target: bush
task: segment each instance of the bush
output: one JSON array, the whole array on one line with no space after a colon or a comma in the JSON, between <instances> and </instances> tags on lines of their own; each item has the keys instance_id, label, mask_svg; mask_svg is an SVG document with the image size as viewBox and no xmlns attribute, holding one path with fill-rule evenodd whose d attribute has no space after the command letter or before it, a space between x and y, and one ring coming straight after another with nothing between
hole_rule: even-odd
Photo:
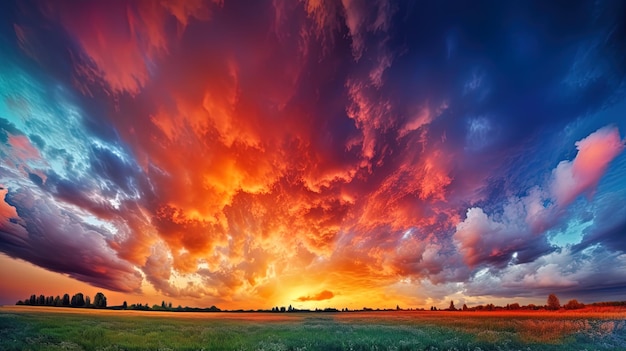
<instances>
[{"instance_id":1,"label":"bush","mask_svg":"<svg viewBox=\"0 0 626 351\"><path fill-rule=\"evenodd\" d=\"M584 304L579 302L575 299L571 299L573 300L568 301L563 307L568 310L582 309L586 306Z\"/></svg>"}]
</instances>

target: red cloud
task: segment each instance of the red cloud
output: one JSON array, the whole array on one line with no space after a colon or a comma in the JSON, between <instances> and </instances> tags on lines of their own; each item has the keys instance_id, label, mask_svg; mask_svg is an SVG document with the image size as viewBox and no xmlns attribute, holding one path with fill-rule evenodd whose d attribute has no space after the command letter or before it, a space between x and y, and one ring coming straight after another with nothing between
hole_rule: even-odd
<instances>
[{"instance_id":1,"label":"red cloud","mask_svg":"<svg viewBox=\"0 0 626 351\"><path fill-rule=\"evenodd\" d=\"M312 295L306 296L302 296L298 298L297 297L297 301L303 302L310 301L319 301L331 299L335 296L334 295L331 291L327 290L323 290L317 294L310 296Z\"/></svg>"},{"instance_id":2,"label":"red cloud","mask_svg":"<svg viewBox=\"0 0 626 351\"><path fill-rule=\"evenodd\" d=\"M134 96L145 86L150 77L149 66L162 56L167 54L172 35L167 32L167 27L172 24L177 24L180 32L184 29L191 17L208 18L208 11L203 3L199 1L176 2L172 1L124 2L105 3L101 2L59 2L55 1L43 5L43 12L60 21L70 35L74 36L87 60L77 60L75 69L80 78L90 83L103 81L105 90L115 93L128 93ZM86 92L90 91L90 86L77 80L80 89ZM21 39L22 47L27 40ZM18 35L24 32L19 30Z\"/></svg>"}]
</instances>

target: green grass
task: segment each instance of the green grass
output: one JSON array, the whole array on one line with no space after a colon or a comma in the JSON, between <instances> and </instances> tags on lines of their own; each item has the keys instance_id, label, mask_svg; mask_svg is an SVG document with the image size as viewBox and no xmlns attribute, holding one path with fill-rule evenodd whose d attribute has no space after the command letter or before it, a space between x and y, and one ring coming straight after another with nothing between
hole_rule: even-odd
<instances>
[{"instance_id":1,"label":"green grass","mask_svg":"<svg viewBox=\"0 0 626 351\"><path fill-rule=\"evenodd\" d=\"M624 319L616 317L601 319L578 316L564 316L525 315L506 318L500 315L485 315L433 313L393 313L294 314L282 315L279 320L262 320L262 315L255 314L251 319L245 319L246 315L210 314L127 314L122 311L114 313L69 313L51 309L20 311L0 309L0 350L460 350L626 350L626 328Z\"/></svg>"}]
</instances>

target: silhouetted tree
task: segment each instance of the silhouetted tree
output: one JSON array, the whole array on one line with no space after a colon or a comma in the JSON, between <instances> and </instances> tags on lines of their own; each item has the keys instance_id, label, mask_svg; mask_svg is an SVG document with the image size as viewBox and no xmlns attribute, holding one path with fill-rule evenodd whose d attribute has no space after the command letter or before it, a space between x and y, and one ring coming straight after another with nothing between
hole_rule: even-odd
<instances>
[{"instance_id":1,"label":"silhouetted tree","mask_svg":"<svg viewBox=\"0 0 626 351\"><path fill-rule=\"evenodd\" d=\"M84 296L82 293L78 293L74 295L71 300L71 306L76 307L83 307L85 304Z\"/></svg>"},{"instance_id":2,"label":"silhouetted tree","mask_svg":"<svg viewBox=\"0 0 626 351\"><path fill-rule=\"evenodd\" d=\"M454 311L456 311L456 308L455 308L453 300L451 300L449 308L449 310Z\"/></svg>"},{"instance_id":3,"label":"silhouetted tree","mask_svg":"<svg viewBox=\"0 0 626 351\"><path fill-rule=\"evenodd\" d=\"M463 311L467 311L468 309L467 305L465 304L463 304L462 309Z\"/></svg>"},{"instance_id":4,"label":"silhouetted tree","mask_svg":"<svg viewBox=\"0 0 626 351\"><path fill-rule=\"evenodd\" d=\"M99 308L106 308L107 306L107 301L105 295L101 292L97 292L94 298L94 307Z\"/></svg>"},{"instance_id":5,"label":"silhouetted tree","mask_svg":"<svg viewBox=\"0 0 626 351\"><path fill-rule=\"evenodd\" d=\"M62 305L65 306L69 306L70 304L71 303L69 294L64 294L62 300Z\"/></svg>"},{"instance_id":6,"label":"silhouetted tree","mask_svg":"<svg viewBox=\"0 0 626 351\"><path fill-rule=\"evenodd\" d=\"M548 297L547 302L546 309L551 310L556 310L560 309L560 302L558 298L555 294L550 294Z\"/></svg>"},{"instance_id":7,"label":"silhouetted tree","mask_svg":"<svg viewBox=\"0 0 626 351\"><path fill-rule=\"evenodd\" d=\"M60 296L57 295L54 300L54 306L61 306L61 304L62 300L61 300Z\"/></svg>"},{"instance_id":8,"label":"silhouetted tree","mask_svg":"<svg viewBox=\"0 0 626 351\"><path fill-rule=\"evenodd\" d=\"M40 305L45 305L45 297L44 295L40 295L37 301L37 304Z\"/></svg>"},{"instance_id":9,"label":"silhouetted tree","mask_svg":"<svg viewBox=\"0 0 626 351\"><path fill-rule=\"evenodd\" d=\"M128 308L127 301L123 301L122 309L123 308L125 310Z\"/></svg>"}]
</instances>

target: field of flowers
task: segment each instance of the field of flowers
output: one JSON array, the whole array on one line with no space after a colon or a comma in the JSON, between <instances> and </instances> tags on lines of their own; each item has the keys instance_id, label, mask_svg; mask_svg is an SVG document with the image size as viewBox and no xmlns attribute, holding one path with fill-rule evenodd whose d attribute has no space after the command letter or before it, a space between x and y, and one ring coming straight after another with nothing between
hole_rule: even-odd
<instances>
[{"instance_id":1,"label":"field of flowers","mask_svg":"<svg viewBox=\"0 0 626 351\"><path fill-rule=\"evenodd\" d=\"M609 309L576 311L463 312L429 311L316 313L182 313L94 310L35 307L1 307L0 312L0 350L472 350L626 350L626 311Z\"/></svg>"}]
</instances>

